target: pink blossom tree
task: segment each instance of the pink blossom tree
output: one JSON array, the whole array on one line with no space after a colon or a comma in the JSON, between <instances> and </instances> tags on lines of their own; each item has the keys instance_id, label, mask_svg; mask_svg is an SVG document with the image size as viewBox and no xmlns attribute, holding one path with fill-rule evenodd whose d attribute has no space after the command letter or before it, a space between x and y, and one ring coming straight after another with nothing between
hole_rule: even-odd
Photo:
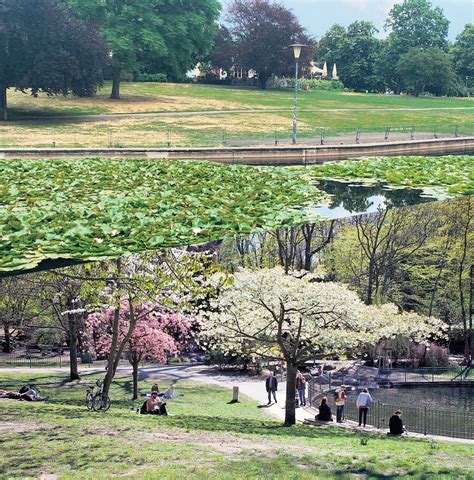
<instances>
[{"instance_id":1,"label":"pink blossom tree","mask_svg":"<svg viewBox=\"0 0 474 480\"><path fill-rule=\"evenodd\" d=\"M138 366L144 357L151 357L160 362L166 361L167 354L175 354L181 349L188 338L192 323L192 319L166 309L147 302L141 302L130 311L130 302L125 300L121 303L118 322L118 338L116 342L120 344L125 340L125 346L129 361L133 368L133 399L138 399ZM113 326L116 310L114 306L107 306L100 312L88 316L85 323L84 338L89 350L98 354L109 354L114 343ZM135 325L132 331L129 335L131 315L134 317Z\"/></svg>"}]
</instances>

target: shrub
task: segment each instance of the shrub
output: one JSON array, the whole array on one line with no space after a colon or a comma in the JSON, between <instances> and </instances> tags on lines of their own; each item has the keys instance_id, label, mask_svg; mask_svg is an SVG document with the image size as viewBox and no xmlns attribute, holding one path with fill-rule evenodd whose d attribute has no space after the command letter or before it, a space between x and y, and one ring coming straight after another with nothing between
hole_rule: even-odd
<instances>
[{"instance_id":1,"label":"shrub","mask_svg":"<svg viewBox=\"0 0 474 480\"><path fill-rule=\"evenodd\" d=\"M344 91L344 84L340 81L325 80L313 79L298 79L298 87L305 90L314 90L337 91ZM287 81L287 86L290 88L294 88L295 84L294 78L288 78Z\"/></svg>"},{"instance_id":2,"label":"shrub","mask_svg":"<svg viewBox=\"0 0 474 480\"><path fill-rule=\"evenodd\" d=\"M161 83L165 83L167 82L167 78L166 74L160 73L139 73L137 77L137 81L140 82L148 82Z\"/></svg>"}]
</instances>

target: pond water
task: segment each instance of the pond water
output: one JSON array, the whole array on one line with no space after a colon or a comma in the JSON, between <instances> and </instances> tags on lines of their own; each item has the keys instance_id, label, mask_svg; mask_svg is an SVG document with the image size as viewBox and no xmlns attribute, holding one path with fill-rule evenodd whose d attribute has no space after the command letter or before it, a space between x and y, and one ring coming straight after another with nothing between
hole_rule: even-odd
<instances>
[{"instance_id":1,"label":"pond water","mask_svg":"<svg viewBox=\"0 0 474 480\"><path fill-rule=\"evenodd\" d=\"M370 392L375 401L399 407L412 407L421 408L426 407L431 409L441 408L445 410L460 412L459 411L474 415L474 385L462 387L456 387L422 386L383 389L385 388L371 389ZM354 401L359 392L357 389L349 392L350 398L354 397Z\"/></svg>"},{"instance_id":2,"label":"pond water","mask_svg":"<svg viewBox=\"0 0 474 480\"><path fill-rule=\"evenodd\" d=\"M321 180L317 182L317 187L327 193L331 198L329 204L324 206L309 209L310 211L318 213L323 217L329 219L338 219L350 217L355 215L366 214L375 212L380 208L385 209L391 207L404 207L417 204L431 202L445 198L443 195L427 195L421 189L405 188L388 188L386 184L380 182L372 185L368 185L360 182L353 182L349 183L331 180Z\"/></svg>"},{"instance_id":3,"label":"pond water","mask_svg":"<svg viewBox=\"0 0 474 480\"><path fill-rule=\"evenodd\" d=\"M474 415L474 387L437 387L414 387L372 390L372 393L375 400L388 404L410 406L420 408L424 407L431 408L441 408L445 410L460 411Z\"/></svg>"}]
</instances>

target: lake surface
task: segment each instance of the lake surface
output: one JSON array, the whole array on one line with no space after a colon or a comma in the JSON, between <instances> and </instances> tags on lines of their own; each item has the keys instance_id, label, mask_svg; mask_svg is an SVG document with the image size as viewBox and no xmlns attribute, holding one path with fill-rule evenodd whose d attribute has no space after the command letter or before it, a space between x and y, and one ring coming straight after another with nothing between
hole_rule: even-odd
<instances>
[{"instance_id":1,"label":"lake surface","mask_svg":"<svg viewBox=\"0 0 474 480\"><path fill-rule=\"evenodd\" d=\"M368 185L360 182L353 182L349 183L345 182L330 180L321 180L317 182L317 187L327 193L331 197L330 204L323 206L309 209L310 211L318 213L323 217L327 219L338 219L345 218L357 215L373 213L380 209L385 209L393 207L399 208L440 200L446 197L439 195L427 195L421 189L405 188L388 188L386 184L380 182L372 185Z\"/></svg>"}]
</instances>

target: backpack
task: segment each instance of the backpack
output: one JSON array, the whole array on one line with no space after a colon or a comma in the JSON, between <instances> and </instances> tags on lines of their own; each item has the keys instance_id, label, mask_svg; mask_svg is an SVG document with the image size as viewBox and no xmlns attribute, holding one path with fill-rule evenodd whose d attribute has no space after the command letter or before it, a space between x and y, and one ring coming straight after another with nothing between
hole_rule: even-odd
<instances>
[{"instance_id":1,"label":"backpack","mask_svg":"<svg viewBox=\"0 0 474 480\"><path fill-rule=\"evenodd\" d=\"M338 401L339 399L339 392L337 391L335 391L333 395L334 401Z\"/></svg>"},{"instance_id":2,"label":"backpack","mask_svg":"<svg viewBox=\"0 0 474 480\"><path fill-rule=\"evenodd\" d=\"M140 409L140 414L147 414L147 401L145 401L142 405Z\"/></svg>"}]
</instances>

